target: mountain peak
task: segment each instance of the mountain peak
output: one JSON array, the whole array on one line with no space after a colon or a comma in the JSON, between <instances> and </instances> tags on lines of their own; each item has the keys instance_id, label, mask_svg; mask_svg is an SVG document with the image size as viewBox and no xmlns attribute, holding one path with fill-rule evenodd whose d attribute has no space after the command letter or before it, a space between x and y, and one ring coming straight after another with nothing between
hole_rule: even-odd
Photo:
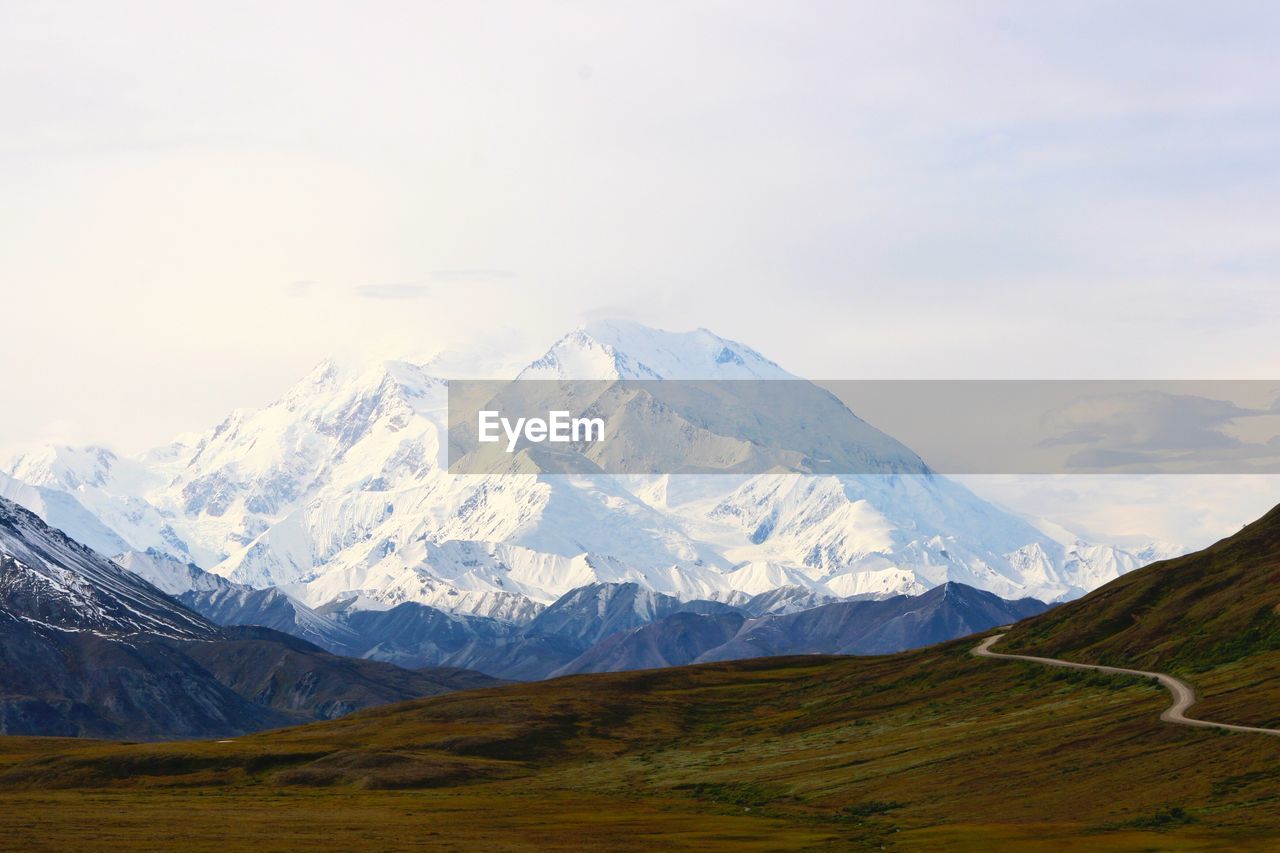
<instances>
[{"instance_id":1,"label":"mountain peak","mask_svg":"<svg viewBox=\"0 0 1280 853\"><path fill-rule=\"evenodd\" d=\"M800 586L821 597L922 592L950 578L997 592L1059 599L1098 585L1135 564L1131 555L1059 543L942 477L878 476L931 473L910 449L865 423L820 387L797 381L767 388L743 382L666 446L662 460L714 469L736 459L775 459L769 474L747 478L577 479L553 476L515 455L509 472L544 476L454 477L446 470L447 377L493 375L512 340L482 341L471 367L465 352L430 361L327 359L266 408L237 410L214 428L130 460L90 450L49 454L67 475L45 485L35 462L0 488L76 538L108 554L155 548L236 582L258 586L283 585L314 607L341 595L390 606L406 599L457 611L529 618L569 590L589 581L637 581L647 592L611 597L618 610L655 608L650 591L683 598L745 598L783 586ZM677 333L623 320L599 320L563 336L536 362L501 373L526 378L742 380L795 378L751 348L702 328ZM658 396L654 390L606 401L620 417L647 423L644 399ZM783 476L784 471L871 470L873 476ZM591 461L614 463L631 451L620 441ZM791 592L766 605L788 607L807 598ZM842 424L840 440L827 442L836 430L809 428L818 422ZM745 424L746 440L721 441ZM668 384L665 392L679 399L682 388Z\"/></svg>"},{"instance_id":2,"label":"mountain peak","mask_svg":"<svg viewBox=\"0 0 1280 853\"><path fill-rule=\"evenodd\" d=\"M561 338L541 357L520 373L520 379L674 379L697 380L735 379L787 379L796 377L748 346L719 336L704 328L686 332L674 332L648 327L628 320L598 320L584 325Z\"/></svg>"},{"instance_id":3,"label":"mountain peak","mask_svg":"<svg viewBox=\"0 0 1280 853\"><path fill-rule=\"evenodd\" d=\"M105 483L117 458L112 451L104 447L91 445L78 447L50 444L19 455L10 461L8 473L15 479L37 486L49 486L70 491L84 485L98 486Z\"/></svg>"}]
</instances>

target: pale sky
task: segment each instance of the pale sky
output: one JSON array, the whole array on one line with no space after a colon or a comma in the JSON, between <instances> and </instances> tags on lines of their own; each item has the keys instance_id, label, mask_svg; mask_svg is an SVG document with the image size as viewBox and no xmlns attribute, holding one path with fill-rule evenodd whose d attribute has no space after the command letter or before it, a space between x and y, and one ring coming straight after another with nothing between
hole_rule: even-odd
<instances>
[{"instance_id":1,"label":"pale sky","mask_svg":"<svg viewBox=\"0 0 1280 853\"><path fill-rule=\"evenodd\" d=\"M1273 378L1280 356L1280 51L1280 7L1272 3L931 2L68 3L0 1L0 360L4 370L0 449L51 439L137 450L216 423L233 407L266 403L330 353L419 351L518 339L535 351L590 316L624 316L670 329L707 328L749 344L796 373L817 378Z\"/></svg>"}]
</instances>

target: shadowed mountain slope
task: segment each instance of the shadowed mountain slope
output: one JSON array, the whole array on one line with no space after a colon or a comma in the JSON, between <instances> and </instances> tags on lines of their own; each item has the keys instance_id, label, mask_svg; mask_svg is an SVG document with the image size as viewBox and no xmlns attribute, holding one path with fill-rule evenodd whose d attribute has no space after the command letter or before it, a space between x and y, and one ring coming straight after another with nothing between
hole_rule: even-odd
<instances>
[{"instance_id":1,"label":"shadowed mountain slope","mask_svg":"<svg viewBox=\"0 0 1280 853\"><path fill-rule=\"evenodd\" d=\"M792 613L745 619L741 613L678 613L606 639L560 669L556 674L613 671L715 661L800 654L882 654L917 648L971 634L1042 612L1049 606L1032 598L1009 602L993 594L957 583L946 583L918 596L895 596L887 599L839 602Z\"/></svg>"},{"instance_id":2,"label":"shadowed mountain slope","mask_svg":"<svg viewBox=\"0 0 1280 853\"><path fill-rule=\"evenodd\" d=\"M138 576L66 536L15 504L0 498L0 733L135 738L220 737L336 716L372 705L447 692L457 683L472 686L482 675L408 670L387 663L341 658L293 637L264 628L220 628Z\"/></svg>"},{"instance_id":3,"label":"shadowed mountain slope","mask_svg":"<svg viewBox=\"0 0 1280 853\"><path fill-rule=\"evenodd\" d=\"M1276 784L1280 777L1280 740L1212 733L1159 722L1164 692L1140 680L1097 676L972 657L968 640L877 658L770 658L648 671L579 676L461 693L364 711L330 722L239 738L233 743L122 745L0 739L0 828L11 841L53 844L90 832L123 843L179 847L188 836L159 841L179 808L185 830L214 845L294 849L356 845L395 849L423 845L476 848L554 847L632 849L663 847L905 849L1059 849L1072 843L1090 849L1263 848L1276 830Z\"/></svg>"}]
</instances>

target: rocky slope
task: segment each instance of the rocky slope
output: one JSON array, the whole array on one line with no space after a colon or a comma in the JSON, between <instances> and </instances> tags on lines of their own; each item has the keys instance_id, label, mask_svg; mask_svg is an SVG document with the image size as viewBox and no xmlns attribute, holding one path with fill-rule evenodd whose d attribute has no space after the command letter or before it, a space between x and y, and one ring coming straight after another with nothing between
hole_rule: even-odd
<instances>
[{"instance_id":1,"label":"rocky slope","mask_svg":"<svg viewBox=\"0 0 1280 853\"><path fill-rule=\"evenodd\" d=\"M631 630L615 634L556 671L557 675L588 672L607 672L716 661L801 654L884 654L922 647L982 631L1043 612L1048 606L1031 598L1012 602L952 581L918 596L897 596L887 599L834 603L794 613L748 618L739 613L721 614L678 613Z\"/></svg>"},{"instance_id":2,"label":"rocky slope","mask_svg":"<svg viewBox=\"0 0 1280 853\"><path fill-rule=\"evenodd\" d=\"M0 733L153 739L224 736L331 717L371 705L440 693L485 679L452 671L412 672L384 663L339 657L304 642L264 628L221 628L153 585L43 523L35 514L0 498Z\"/></svg>"}]
</instances>

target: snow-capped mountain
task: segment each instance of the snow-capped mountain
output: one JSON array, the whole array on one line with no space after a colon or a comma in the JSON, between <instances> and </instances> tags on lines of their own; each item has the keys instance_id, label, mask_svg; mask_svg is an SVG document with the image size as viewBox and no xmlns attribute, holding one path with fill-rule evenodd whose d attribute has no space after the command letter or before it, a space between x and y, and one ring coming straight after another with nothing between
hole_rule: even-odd
<instances>
[{"instance_id":1,"label":"snow-capped mountain","mask_svg":"<svg viewBox=\"0 0 1280 853\"><path fill-rule=\"evenodd\" d=\"M307 640L323 648L340 653L354 644L354 634L337 622L319 613L275 587L259 589L233 582L154 549L145 552L129 551L114 557L115 564L142 578L217 625L249 625L265 627Z\"/></svg>"},{"instance_id":2,"label":"snow-capped mountain","mask_svg":"<svg viewBox=\"0 0 1280 853\"><path fill-rule=\"evenodd\" d=\"M117 533L102 522L75 497L74 490L69 492L50 487L34 485L19 481L0 472L0 497L14 502L28 509L52 526L66 532L74 539L101 553L117 553L126 549L128 545Z\"/></svg>"},{"instance_id":3,"label":"snow-capped mountain","mask_svg":"<svg viewBox=\"0 0 1280 853\"><path fill-rule=\"evenodd\" d=\"M9 501L0 498L0 609L13 617L60 631L123 638L139 635L187 640L217 638L217 627L179 605L144 580L45 524L33 513Z\"/></svg>"},{"instance_id":4,"label":"snow-capped mountain","mask_svg":"<svg viewBox=\"0 0 1280 853\"><path fill-rule=\"evenodd\" d=\"M751 619L738 611L713 612L678 611L660 618L648 619L603 638L582 654L554 671L552 675L615 671L770 656L804 654L886 654L953 639L1043 612L1047 605L1031 599L1009 601L959 583L947 582L917 596L895 596L887 599L838 602L787 613L774 613Z\"/></svg>"},{"instance_id":5,"label":"snow-capped mountain","mask_svg":"<svg viewBox=\"0 0 1280 853\"><path fill-rule=\"evenodd\" d=\"M269 407L235 411L214 428L128 460L101 448L44 448L15 459L0 487L38 512L63 520L73 534L116 546L111 552L157 550L252 588L278 587L311 607L342 600L349 608L386 609L407 601L525 624L568 590L596 583L631 583L673 597L734 602L784 587L792 601L913 594L956 580L1007 597L1072 598L1140 564L1140 558L1108 546L1062 541L931 471L912 451L861 421L827 394L820 399L858 440L838 448L878 474L772 473L757 475L577 475L544 473L527 455L510 459L516 473L460 477L445 471L448 378L433 371L457 358L422 364L394 360L353 367L325 361ZM749 347L704 331L672 333L614 321L592 324L568 334L518 373L522 379L783 379L799 393L818 393ZM768 452L781 470L812 470L789 466L789 406L762 414L782 443L765 451L706 417L682 453L728 442L743 452ZM609 402L622 417L636 401L620 394ZM742 413L722 410L715 414L727 425Z\"/></svg>"},{"instance_id":6,"label":"snow-capped mountain","mask_svg":"<svg viewBox=\"0 0 1280 853\"><path fill-rule=\"evenodd\" d=\"M677 612L716 613L732 612L734 608L729 605L711 601L684 602L677 598L654 592L635 583L609 584L594 583L569 592L554 603L529 625L528 632L566 638L585 648L610 635L656 621Z\"/></svg>"},{"instance_id":7,"label":"snow-capped mountain","mask_svg":"<svg viewBox=\"0 0 1280 853\"><path fill-rule=\"evenodd\" d=\"M716 380L723 379L792 379L797 378L749 347L720 337L705 329L684 333L674 333L650 328L631 322L599 321L569 333L557 342L542 356L528 365L516 378L576 380L645 379Z\"/></svg>"},{"instance_id":8,"label":"snow-capped mountain","mask_svg":"<svg viewBox=\"0 0 1280 853\"><path fill-rule=\"evenodd\" d=\"M176 569L162 554L138 555L132 572L54 529L28 510L0 497L0 734L149 738L232 736L266 728L332 718L362 707L441 693L492 681L476 672L404 670L386 663L344 658L265 627L219 627L141 577L147 573L169 587L184 585L183 575L203 591L228 591L232 584L189 566ZM278 590L247 590L248 597L267 603L284 597ZM291 621L287 626L295 635L315 626ZM357 638L349 629L337 628L347 637ZM268 618L276 607L258 611ZM237 606L236 617L250 612Z\"/></svg>"}]
</instances>

